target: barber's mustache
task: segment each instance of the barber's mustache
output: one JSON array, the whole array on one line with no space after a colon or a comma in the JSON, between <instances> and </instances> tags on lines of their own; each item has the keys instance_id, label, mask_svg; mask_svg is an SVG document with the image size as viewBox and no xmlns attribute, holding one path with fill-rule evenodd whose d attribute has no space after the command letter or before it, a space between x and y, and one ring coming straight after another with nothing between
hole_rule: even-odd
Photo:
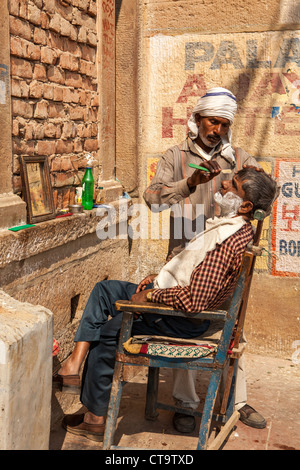
<instances>
[{"instance_id":1,"label":"barber's mustache","mask_svg":"<svg viewBox=\"0 0 300 470\"><path fill-rule=\"evenodd\" d=\"M220 135L216 134L208 134L206 138L210 140L218 141L222 139L221 138Z\"/></svg>"}]
</instances>

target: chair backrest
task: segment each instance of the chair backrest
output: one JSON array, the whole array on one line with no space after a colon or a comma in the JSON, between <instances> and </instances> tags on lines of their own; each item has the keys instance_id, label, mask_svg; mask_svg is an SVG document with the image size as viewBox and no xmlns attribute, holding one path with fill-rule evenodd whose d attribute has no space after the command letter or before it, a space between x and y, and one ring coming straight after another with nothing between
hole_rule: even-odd
<instances>
[{"instance_id":1,"label":"chair backrest","mask_svg":"<svg viewBox=\"0 0 300 470\"><path fill-rule=\"evenodd\" d=\"M237 348L238 347L244 323L250 289L252 279L253 275L256 256L258 252L254 247L258 247L262 230L263 222L266 214L261 210L257 210L254 215L254 219L258 221L253 242L245 251L239 277L231 301L227 317L219 344L216 359L217 362L223 363L227 355L229 343L232 337L232 333L235 328L234 343L233 347Z\"/></svg>"},{"instance_id":2,"label":"chair backrest","mask_svg":"<svg viewBox=\"0 0 300 470\"><path fill-rule=\"evenodd\" d=\"M265 210L257 209L254 214L254 220L257 220L257 226L252 245L248 247L244 255L243 265L247 271L242 299L237 319L237 323L234 343L234 347L238 346L240 338L244 324L248 301L251 284L255 265L256 257L260 252L256 249L259 245L264 220L266 216Z\"/></svg>"}]
</instances>

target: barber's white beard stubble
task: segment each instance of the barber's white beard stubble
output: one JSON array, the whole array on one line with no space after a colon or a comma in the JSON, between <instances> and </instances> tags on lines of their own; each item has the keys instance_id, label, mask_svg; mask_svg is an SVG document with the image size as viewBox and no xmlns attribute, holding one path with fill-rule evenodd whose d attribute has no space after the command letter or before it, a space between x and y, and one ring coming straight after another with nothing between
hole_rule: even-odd
<instances>
[{"instance_id":1,"label":"barber's white beard stubble","mask_svg":"<svg viewBox=\"0 0 300 470\"><path fill-rule=\"evenodd\" d=\"M238 196L238 195L231 192L229 192L224 195L223 196L219 190L216 194L215 192L214 198L215 202L219 205L221 212L221 217L233 217L237 214L240 207L243 202L243 199Z\"/></svg>"},{"instance_id":2,"label":"barber's white beard stubble","mask_svg":"<svg viewBox=\"0 0 300 470\"><path fill-rule=\"evenodd\" d=\"M204 136L203 127L202 121L201 120L198 130L198 134L200 138L203 143L203 144L212 149L221 141L221 137L219 141L219 142L215 143L210 141Z\"/></svg>"}]
</instances>

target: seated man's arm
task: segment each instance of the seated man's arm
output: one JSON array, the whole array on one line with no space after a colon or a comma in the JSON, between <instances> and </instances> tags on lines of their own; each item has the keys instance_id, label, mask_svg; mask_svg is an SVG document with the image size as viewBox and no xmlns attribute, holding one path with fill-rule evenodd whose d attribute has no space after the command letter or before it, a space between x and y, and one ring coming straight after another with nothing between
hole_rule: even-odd
<instances>
[{"instance_id":1,"label":"seated man's arm","mask_svg":"<svg viewBox=\"0 0 300 470\"><path fill-rule=\"evenodd\" d=\"M228 296L231 292L239 271L240 262L237 263L236 254L234 250L225 242L214 250L208 253L202 263L195 268L191 276L190 285L185 287L178 286L164 289L154 289L152 292L151 301L154 302L164 303L171 306L175 309L185 311L192 314L217 306L220 302L217 300L228 292Z\"/></svg>"}]
</instances>

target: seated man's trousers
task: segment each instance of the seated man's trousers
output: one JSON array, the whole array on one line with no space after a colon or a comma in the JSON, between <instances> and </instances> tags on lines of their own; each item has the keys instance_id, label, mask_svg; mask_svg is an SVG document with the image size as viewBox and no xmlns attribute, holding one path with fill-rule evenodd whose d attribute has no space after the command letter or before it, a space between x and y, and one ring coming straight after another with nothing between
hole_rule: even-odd
<instances>
[{"instance_id":1,"label":"seated man's trousers","mask_svg":"<svg viewBox=\"0 0 300 470\"><path fill-rule=\"evenodd\" d=\"M120 329L122 321L122 312L117 311L114 306L116 300L130 300L132 295L136 292L137 284L122 281L107 280L97 283L91 293L82 316L81 322L74 338L74 342L85 341L91 342L90 349L85 363L82 380L81 401L89 411L98 416L105 416L108 406L115 362L115 353L117 348ZM201 335L209 327L209 321L203 321L196 325L187 318L173 317L159 317L159 315L146 314L133 321L132 335L159 335L184 338L191 338ZM151 283L146 288L152 288Z\"/></svg>"}]
</instances>

